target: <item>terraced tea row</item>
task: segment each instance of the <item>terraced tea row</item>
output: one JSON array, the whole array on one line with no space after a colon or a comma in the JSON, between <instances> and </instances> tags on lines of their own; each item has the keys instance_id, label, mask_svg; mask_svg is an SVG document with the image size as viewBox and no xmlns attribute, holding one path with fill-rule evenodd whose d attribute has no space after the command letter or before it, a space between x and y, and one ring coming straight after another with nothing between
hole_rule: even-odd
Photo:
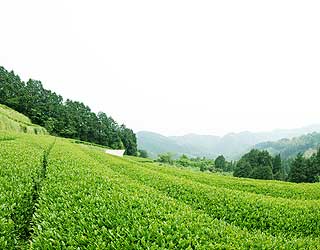
<instances>
[{"instance_id":1,"label":"terraced tea row","mask_svg":"<svg viewBox=\"0 0 320 250\"><path fill-rule=\"evenodd\" d=\"M269 197L246 192L214 187L183 178L172 176L155 171L146 167L113 157L107 157L103 154L87 150L86 153L91 154L94 159L98 159L105 164L109 165L113 170L139 181L144 184L157 189L173 198L182 201L196 209L199 209L204 211L214 218L222 219L237 226L242 227L261 230L276 235L288 235L307 236L312 235L317 238L320 232L319 223L320 220L319 201L303 201Z\"/></svg>"},{"instance_id":2,"label":"terraced tea row","mask_svg":"<svg viewBox=\"0 0 320 250\"><path fill-rule=\"evenodd\" d=\"M1 203L0 218L0 249L28 248L35 249L87 248L92 249L154 249L165 248L200 249L318 249L319 235L319 200L303 200L296 196L295 200L267 196L244 190L246 185L240 186L240 190L233 190L236 182L222 176L208 175L145 163L140 163L107 155L95 147L75 144L65 139L58 139L49 156L48 151L55 138L48 136L39 136L0 132L0 199ZM292 186L291 192L295 193L301 186ZM280 189L280 184L272 191L275 195ZM263 184L257 182L251 182L256 187ZM309 189L305 192L312 197ZM219 184L215 184L215 178Z\"/></svg>"},{"instance_id":3,"label":"terraced tea row","mask_svg":"<svg viewBox=\"0 0 320 250\"><path fill-rule=\"evenodd\" d=\"M5 106L0 104L0 131L5 131L20 132L32 134L47 134L47 133L46 129L40 126L31 123L30 119L27 117Z\"/></svg>"},{"instance_id":4,"label":"terraced tea row","mask_svg":"<svg viewBox=\"0 0 320 250\"><path fill-rule=\"evenodd\" d=\"M220 176L216 174L211 174L186 170L182 168L178 168L161 164L153 163L144 163L140 166L148 166L148 168L155 170L159 172L189 179L205 184L207 184L211 186L222 187L230 189L243 191L266 195L274 197L279 197L292 199L311 200L320 200L320 184L318 183L313 184L307 183L303 183L299 184L286 182L276 181L269 181L239 178L228 176ZM133 157L130 157L130 160L137 163Z\"/></svg>"},{"instance_id":5,"label":"terraced tea row","mask_svg":"<svg viewBox=\"0 0 320 250\"><path fill-rule=\"evenodd\" d=\"M52 143L52 138L37 138L11 133L7 133L0 132L0 138L7 138L7 140L0 140L0 202L1 206L0 213L0 249L11 249L17 246L25 243L29 236L30 232L30 225L35 206L36 192L35 190L42 164L43 154L43 149L48 146L51 141Z\"/></svg>"},{"instance_id":6,"label":"terraced tea row","mask_svg":"<svg viewBox=\"0 0 320 250\"><path fill-rule=\"evenodd\" d=\"M106 156L108 163L94 157L103 157L98 151L59 141L51 152L48 171L40 194L39 205L34 217L34 231L32 244L34 248L67 248L74 249L78 248L101 249L157 249L161 248L198 249L292 249L302 247L306 249L312 249L317 247L317 241L309 238L299 239L294 237L290 240L280 236L274 237L257 231L253 234L248 231L213 218L203 211L194 209L183 201L179 201L157 190L112 169L117 167L122 168L116 158ZM157 181L157 176L153 176L154 180Z\"/></svg>"}]
</instances>

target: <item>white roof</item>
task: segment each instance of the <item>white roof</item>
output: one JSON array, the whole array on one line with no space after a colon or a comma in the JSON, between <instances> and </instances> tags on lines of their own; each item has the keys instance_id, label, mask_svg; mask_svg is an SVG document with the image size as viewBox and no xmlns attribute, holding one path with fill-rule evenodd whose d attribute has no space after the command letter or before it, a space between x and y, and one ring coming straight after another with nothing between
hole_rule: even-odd
<instances>
[{"instance_id":1,"label":"white roof","mask_svg":"<svg viewBox=\"0 0 320 250\"><path fill-rule=\"evenodd\" d=\"M108 149L105 151L108 155L109 154L122 157L124 155L125 151L126 150L116 150Z\"/></svg>"}]
</instances>

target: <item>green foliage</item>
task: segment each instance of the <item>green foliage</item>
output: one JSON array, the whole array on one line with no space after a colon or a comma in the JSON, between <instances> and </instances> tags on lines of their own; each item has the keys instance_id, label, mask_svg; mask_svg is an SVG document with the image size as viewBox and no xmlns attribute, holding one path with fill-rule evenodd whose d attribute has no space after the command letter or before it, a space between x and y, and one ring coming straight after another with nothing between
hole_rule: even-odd
<instances>
[{"instance_id":1,"label":"green foliage","mask_svg":"<svg viewBox=\"0 0 320 250\"><path fill-rule=\"evenodd\" d=\"M272 162L274 161L271 155L266 151L260 151L256 149L252 149L250 152L242 156L238 163L237 162L236 168L234 172L234 176L239 177L243 177L259 179L264 179L269 180L273 179L273 175L272 170L273 166Z\"/></svg>"},{"instance_id":2,"label":"green foliage","mask_svg":"<svg viewBox=\"0 0 320 250\"><path fill-rule=\"evenodd\" d=\"M125 154L130 155L136 156L137 154L137 144L136 137L134 133L131 129L126 128L126 126L125 125L121 125L120 128L119 133L120 131L120 138L123 144L125 149L126 149Z\"/></svg>"},{"instance_id":3,"label":"green foliage","mask_svg":"<svg viewBox=\"0 0 320 250\"><path fill-rule=\"evenodd\" d=\"M214 160L205 158L206 157L187 158L189 157L185 155L181 155L179 159L173 160L172 164L179 167L183 167L195 169L199 170L203 172L207 171L214 172L219 172L223 170L215 168L215 165Z\"/></svg>"},{"instance_id":4,"label":"green foliage","mask_svg":"<svg viewBox=\"0 0 320 250\"><path fill-rule=\"evenodd\" d=\"M243 159L241 159L237 164L235 170L233 174L236 177L245 177L249 178L251 175L253 169L250 163Z\"/></svg>"},{"instance_id":5,"label":"green foliage","mask_svg":"<svg viewBox=\"0 0 320 250\"><path fill-rule=\"evenodd\" d=\"M288 178L289 181L300 183L298 182L319 182L320 170L320 148L316 153L311 156L311 158L305 158L301 153L297 155L297 156L292 163Z\"/></svg>"},{"instance_id":6,"label":"green foliage","mask_svg":"<svg viewBox=\"0 0 320 250\"><path fill-rule=\"evenodd\" d=\"M302 153L298 154L294 161L292 162L291 169L289 175L289 181L296 182L303 182L307 179L306 175L307 165L308 165L307 160L303 157Z\"/></svg>"},{"instance_id":7,"label":"green foliage","mask_svg":"<svg viewBox=\"0 0 320 250\"><path fill-rule=\"evenodd\" d=\"M145 150L139 149L138 152L138 156L142 158L148 158L148 152Z\"/></svg>"},{"instance_id":8,"label":"green foliage","mask_svg":"<svg viewBox=\"0 0 320 250\"><path fill-rule=\"evenodd\" d=\"M271 166L259 166L261 167L257 167L253 168L253 169L250 175L250 178L258 179L271 180L273 179L272 170Z\"/></svg>"},{"instance_id":9,"label":"green foliage","mask_svg":"<svg viewBox=\"0 0 320 250\"><path fill-rule=\"evenodd\" d=\"M190 158L186 155L182 155L177 159L173 159L173 155L169 153L165 153L167 154L160 154L157 160L156 161L169 164L174 165L178 167L182 167L194 169L199 170L203 172L207 171L214 172L221 172L223 171L228 172L232 172L234 163L232 162L227 162L222 155L221 157L220 155L220 160L222 156L224 160L223 163L223 168L219 168L215 166L215 160L209 159L202 157ZM168 155L170 155L170 160L168 159Z\"/></svg>"},{"instance_id":10,"label":"green foliage","mask_svg":"<svg viewBox=\"0 0 320 250\"><path fill-rule=\"evenodd\" d=\"M283 180L300 183L301 182L310 182L312 183L320 181L319 177L320 175L320 148L316 153L312 154L309 158L304 157L302 153L300 153L293 159L287 159L282 161L280 154L273 157L266 151L261 151L254 149L248 153L241 157L241 159L237 162L236 167L233 174L236 177L242 177L258 179L264 179L269 180L274 179L279 180Z\"/></svg>"},{"instance_id":11,"label":"green foliage","mask_svg":"<svg viewBox=\"0 0 320 250\"><path fill-rule=\"evenodd\" d=\"M97 144L84 141L78 140L70 140L77 144L81 144L91 146L98 147L104 150L107 149L108 149L108 147L100 145L101 144Z\"/></svg>"},{"instance_id":12,"label":"green foliage","mask_svg":"<svg viewBox=\"0 0 320 250\"><path fill-rule=\"evenodd\" d=\"M245 153L250 148L254 147L260 150L268 150L272 155L281 154L283 160L296 155L298 152L304 152L310 149L314 149L320 146L320 133L308 136L298 137L289 141L289 139L279 140L283 138L291 138L294 136L299 136L317 131L320 131L320 125L315 125L302 128L286 130L276 130L268 132L253 133L249 132L232 133L221 137L210 135L205 135L189 134L182 136L164 136L160 134L144 131L137 133L138 143L139 148L146 149L151 157L154 158L159 154L166 152L171 152L177 155L187 154L190 157L203 157L210 158L217 157L217 153L222 154L229 159L239 159L239 156Z\"/></svg>"},{"instance_id":13,"label":"green foliage","mask_svg":"<svg viewBox=\"0 0 320 250\"><path fill-rule=\"evenodd\" d=\"M106 154L93 145L89 147L74 143L70 140L58 138L52 148L53 137L47 136L39 136L23 134L0 133L0 138L12 138L8 140L0 140L0 205L0 249L7 249L318 249L320 216L319 211L319 184L297 184L274 181L258 181L211 174L179 168L168 167L164 164L153 163L137 157L129 156L122 158ZM184 156L180 160L191 161L188 157Z\"/></svg>"},{"instance_id":14,"label":"green foliage","mask_svg":"<svg viewBox=\"0 0 320 250\"><path fill-rule=\"evenodd\" d=\"M218 156L215 160L215 167L222 169L225 169L226 163L226 161L223 155Z\"/></svg>"},{"instance_id":15,"label":"green foliage","mask_svg":"<svg viewBox=\"0 0 320 250\"><path fill-rule=\"evenodd\" d=\"M311 222L314 218L319 218L319 212L317 208L319 201L312 201L281 199L253 194L235 190L229 190L227 186L220 188L205 184L200 183L190 178L183 178L175 176L170 173L180 171L177 169L158 171L159 167L154 166L152 169L150 165L126 163L124 160L119 159L108 159L104 156L93 155L93 158L109 165L115 171L136 180L144 185L149 186L166 194L170 197L185 203L195 209L199 209L205 212L214 218L221 219L243 228L254 230L261 230L271 234L281 236L286 235L303 237L310 235L319 236L319 230L317 223ZM115 165L116 160L120 163Z\"/></svg>"},{"instance_id":16,"label":"green foliage","mask_svg":"<svg viewBox=\"0 0 320 250\"><path fill-rule=\"evenodd\" d=\"M28 243L31 231L31 221L38 193L38 185L41 171L43 166L42 161L44 152L53 140L49 137L37 137L28 135L11 133L2 131L0 134L0 138L15 138L11 140L0 140L0 202L1 206L0 213L0 249L16 249Z\"/></svg>"},{"instance_id":17,"label":"green foliage","mask_svg":"<svg viewBox=\"0 0 320 250\"><path fill-rule=\"evenodd\" d=\"M229 176L214 174L200 173L196 171L191 171L187 168L174 168L160 167L155 164L147 164L144 161L144 165L153 170L159 172L166 173L171 175L185 178L194 181L216 187L225 188L258 194L266 195L274 197L279 197L292 199L311 200L320 200L320 191L319 193L320 184L313 184L305 183L297 185L295 183L265 180L240 179ZM133 160L140 163L140 158L130 158Z\"/></svg>"},{"instance_id":18,"label":"green foliage","mask_svg":"<svg viewBox=\"0 0 320 250\"><path fill-rule=\"evenodd\" d=\"M13 120L20 123L28 125L32 125L31 120L27 117L16 111L4 105L0 104L0 112L2 116L5 116L12 120Z\"/></svg>"},{"instance_id":19,"label":"green foliage","mask_svg":"<svg viewBox=\"0 0 320 250\"><path fill-rule=\"evenodd\" d=\"M9 107L14 109L29 117L32 122L46 128L50 134L91 142L117 149L126 148L126 154L133 155L137 155L136 137L132 130L128 129L123 125L119 126L114 120L103 113L96 114L90 110L90 108L81 102L73 101L68 99L64 102L62 97L51 91L44 89L41 82L30 79L25 83L13 72L9 72L0 66L0 98L1 102ZM24 132L29 132L29 127L24 125L30 121L21 118L22 114L18 118L20 122L25 121L20 129ZM34 133L39 133L38 128L35 128ZM0 128L4 126L0 121Z\"/></svg>"},{"instance_id":20,"label":"green foliage","mask_svg":"<svg viewBox=\"0 0 320 250\"><path fill-rule=\"evenodd\" d=\"M28 118L21 114L13 110L12 109L0 104L0 130L4 130L9 131L26 133L33 134L47 134L47 132L44 128L37 125L31 123L31 122Z\"/></svg>"},{"instance_id":21,"label":"green foliage","mask_svg":"<svg viewBox=\"0 0 320 250\"><path fill-rule=\"evenodd\" d=\"M158 159L155 161L162 163L166 163L171 165L175 162L173 160L173 156L172 154L168 152L169 153L160 154L158 155Z\"/></svg>"},{"instance_id":22,"label":"green foliage","mask_svg":"<svg viewBox=\"0 0 320 250\"><path fill-rule=\"evenodd\" d=\"M256 148L262 150L267 150L274 155L279 154L280 154L283 159L293 158L299 153L304 153L310 150L316 150L320 145L320 133L313 132L306 135L304 135L290 139L282 139L278 141L272 142L266 142L256 145Z\"/></svg>"},{"instance_id":23,"label":"green foliage","mask_svg":"<svg viewBox=\"0 0 320 250\"><path fill-rule=\"evenodd\" d=\"M280 154L277 154L273 159L272 170L273 178L279 180L284 180L284 171L282 167L282 162Z\"/></svg>"}]
</instances>

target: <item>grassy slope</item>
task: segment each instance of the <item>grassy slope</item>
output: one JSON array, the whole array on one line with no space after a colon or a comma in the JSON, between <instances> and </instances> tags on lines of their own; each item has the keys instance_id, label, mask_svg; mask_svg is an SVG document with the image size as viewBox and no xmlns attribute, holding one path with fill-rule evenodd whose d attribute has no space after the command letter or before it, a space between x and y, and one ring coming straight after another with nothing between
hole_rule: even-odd
<instances>
[{"instance_id":1,"label":"grassy slope","mask_svg":"<svg viewBox=\"0 0 320 250\"><path fill-rule=\"evenodd\" d=\"M4 105L0 105L0 130L11 131L16 132L20 132L32 134L47 134L47 131L42 127L31 123L30 119L22 114L11 109Z\"/></svg>"},{"instance_id":2,"label":"grassy slope","mask_svg":"<svg viewBox=\"0 0 320 250\"><path fill-rule=\"evenodd\" d=\"M191 171L185 168L178 168L168 165L166 166L162 164L154 163L150 160L131 156L125 156L125 158L134 162L139 163L143 162L145 166L160 173L165 173L180 177L184 177L200 183L218 187L223 187L227 186L230 189L245 191L258 194L262 194L267 196L307 200L320 200L320 183L299 183L301 184L280 181L258 180L249 179L223 175L203 173L199 171Z\"/></svg>"},{"instance_id":3,"label":"grassy slope","mask_svg":"<svg viewBox=\"0 0 320 250\"><path fill-rule=\"evenodd\" d=\"M159 174L146 165L107 155L100 151L58 140L51 153L47 178L40 194L39 208L36 212L34 224L36 225L33 237L33 246L37 247L44 246L48 248L79 247L130 249L139 248L169 248L174 246L184 249L190 248L209 249L246 249L250 248L267 249L317 249L319 213L319 200L301 201L297 205L295 200L260 196L248 192L229 190L227 185L223 188L203 186L188 178L177 178L170 173ZM275 222L275 226L269 229L264 226L265 219L271 218ZM223 218L215 210L227 212ZM219 197L220 192L235 195ZM261 200L256 204L257 196ZM268 216L268 212L276 214ZM239 199L244 201L239 205ZM211 175L214 181L215 175ZM229 218L238 219L233 221Z\"/></svg>"},{"instance_id":4,"label":"grassy slope","mask_svg":"<svg viewBox=\"0 0 320 250\"><path fill-rule=\"evenodd\" d=\"M27 134L4 131L0 131L0 220L0 249L9 249L18 248L26 243L29 237L31 221L35 207L36 191L40 177L44 152L54 140L51 136L34 136Z\"/></svg>"},{"instance_id":5,"label":"grassy slope","mask_svg":"<svg viewBox=\"0 0 320 250\"><path fill-rule=\"evenodd\" d=\"M222 219L237 226L261 230L274 235L286 234L302 236L313 235L317 236L320 233L318 223L314 218L320 218L319 206L320 204L318 200L310 200L308 201L292 199L278 198L237 190L230 190L228 184L223 187L218 187L211 185L199 183L190 177L184 178L178 177L167 172L161 173L143 164L134 164L121 159L114 159L111 161L103 155L91 155L95 160L99 160L117 172L139 181L143 184L154 188L173 198L183 202L193 207L204 211L214 218Z\"/></svg>"},{"instance_id":6,"label":"grassy slope","mask_svg":"<svg viewBox=\"0 0 320 250\"><path fill-rule=\"evenodd\" d=\"M272 181L251 180L198 172L166 166L161 166L144 159L132 157L121 158L105 154L100 148L93 145L78 144L71 140L44 135L36 135L0 130L0 249L7 249L85 249L171 249L175 248L182 249L319 249L320 219L320 184L296 184ZM25 117L13 112L6 111L9 119L23 124L30 123Z\"/></svg>"},{"instance_id":7,"label":"grassy slope","mask_svg":"<svg viewBox=\"0 0 320 250\"><path fill-rule=\"evenodd\" d=\"M0 188L6 195L2 196L2 203L6 207L0 215L1 226L0 245L8 249L18 246L35 249L66 248L74 249L79 248L153 249L178 247L182 249L192 248L207 249L317 249L319 237L319 198L316 194L319 190L319 185L291 184L272 181L243 180L235 178L194 172L182 169L161 166L148 162L143 162L138 158L118 158L103 153L100 148L73 143L66 139L7 132L0 132L0 138L10 138L0 141L1 152L0 169L1 183ZM43 154L55 139L56 141L49 155L46 171L36 195L37 199L32 203L34 180L42 168ZM270 194L264 191L274 184L274 189L270 188ZM23 182L18 189L14 187ZM30 210L34 213L30 218Z\"/></svg>"}]
</instances>

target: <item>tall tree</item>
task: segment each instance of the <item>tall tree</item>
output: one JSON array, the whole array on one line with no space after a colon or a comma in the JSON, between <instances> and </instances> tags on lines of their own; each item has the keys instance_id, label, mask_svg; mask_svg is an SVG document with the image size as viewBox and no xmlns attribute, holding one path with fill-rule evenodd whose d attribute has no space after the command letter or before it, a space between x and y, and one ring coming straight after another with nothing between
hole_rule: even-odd
<instances>
[{"instance_id":1,"label":"tall tree","mask_svg":"<svg viewBox=\"0 0 320 250\"><path fill-rule=\"evenodd\" d=\"M158 157L157 161L161 163L173 164L174 163L172 154L168 152L169 153L159 154Z\"/></svg>"},{"instance_id":2,"label":"tall tree","mask_svg":"<svg viewBox=\"0 0 320 250\"><path fill-rule=\"evenodd\" d=\"M145 150L139 149L138 152L138 156L142 158L148 158L148 152Z\"/></svg>"},{"instance_id":3,"label":"tall tree","mask_svg":"<svg viewBox=\"0 0 320 250\"><path fill-rule=\"evenodd\" d=\"M221 155L216 158L214 164L215 162L215 168L218 168L224 171L226 171L227 163L224 156L222 155Z\"/></svg>"},{"instance_id":4,"label":"tall tree","mask_svg":"<svg viewBox=\"0 0 320 250\"><path fill-rule=\"evenodd\" d=\"M236 165L233 175L236 177L247 177L251 176L252 171L252 167L249 162L244 160L240 160Z\"/></svg>"},{"instance_id":5,"label":"tall tree","mask_svg":"<svg viewBox=\"0 0 320 250\"><path fill-rule=\"evenodd\" d=\"M249 176L250 178L259 179L272 180L273 178L272 170L271 166L259 166L254 168Z\"/></svg>"},{"instance_id":6,"label":"tall tree","mask_svg":"<svg viewBox=\"0 0 320 250\"><path fill-rule=\"evenodd\" d=\"M260 151L256 149L252 149L248 154L243 155L237 164L234 172L234 176L241 177L253 178L262 179L272 179L272 158L270 154L266 151Z\"/></svg>"},{"instance_id":7,"label":"tall tree","mask_svg":"<svg viewBox=\"0 0 320 250\"><path fill-rule=\"evenodd\" d=\"M307 160L303 157L302 153L299 153L296 157L292 163L288 178L290 182L298 182L296 183L302 182L306 182L307 180L306 172L307 172L308 165Z\"/></svg>"},{"instance_id":8,"label":"tall tree","mask_svg":"<svg viewBox=\"0 0 320 250\"><path fill-rule=\"evenodd\" d=\"M282 162L280 154L278 154L273 158L272 171L273 177L278 180L283 179Z\"/></svg>"},{"instance_id":9,"label":"tall tree","mask_svg":"<svg viewBox=\"0 0 320 250\"><path fill-rule=\"evenodd\" d=\"M305 175L306 175L306 182L311 182L311 183L315 182L319 182L320 172L320 149L316 152L318 153L313 154L309 160L308 159L308 164Z\"/></svg>"},{"instance_id":10,"label":"tall tree","mask_svg":"<svg viewBox=\"0 0 320 250\"><path fill-rule=\"evenodd\" d=\"M129 155L137 155L137 141L136 136L132 130L127 128L126 127L125 125L121 125L120 128L120 137L123 144L126 150L125 153Z\"/></svg>"},{"instance_id":11,"label":"tall tree","mask_svg":"<svg viewBox=\"0 0 320 250\"><path fill-rule=\"evenodd\" d=\"M81 102L73 101L68 99L64 102L62 97L53 92L45 89L40 81L30 79L25 84L13 71L9 72L4 68L0 66L0 102L24 114L30 118L33 123L43 126L48 130L48 132L54 135L77 139L104 145L115 149L126 148L126 154L137 155L137 148L136 137L132 130L127 128L123 125L119 126L114 120L103 113L96 114L90 110L90 108Z\"/></svg>"}]
</instances>

